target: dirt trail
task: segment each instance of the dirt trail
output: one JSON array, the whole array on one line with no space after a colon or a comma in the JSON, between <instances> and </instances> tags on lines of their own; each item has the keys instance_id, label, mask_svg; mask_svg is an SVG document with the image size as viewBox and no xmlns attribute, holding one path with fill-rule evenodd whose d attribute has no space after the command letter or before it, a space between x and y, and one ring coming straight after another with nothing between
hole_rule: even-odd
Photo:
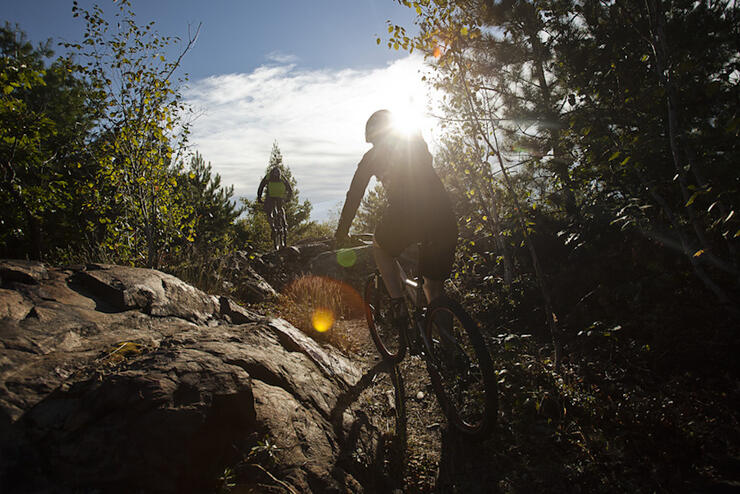
<instances>
[{"instance_id":1,"label":"dirt trail","mask_svg":"<svg viewBox=\"0 0 740 494\"><path fill-rule=\"evenodd\" d=\"M338 321L335 330L346 336L353 351L351 356L361 365L366 374L373 374L368 386L358 395L358 400L364 400L367 407L374 412L372 416L380 418L373 425L386 435L390 450L386 452L387 474L392 485L404 492L436 492L438 468L442 454L442 437L447 424L433 393L422 357L408 355L395 369L382 363L370 337L365 320ZM397 391L402 389L402 400L397 399Z\"/></svg>"}]
</instances>

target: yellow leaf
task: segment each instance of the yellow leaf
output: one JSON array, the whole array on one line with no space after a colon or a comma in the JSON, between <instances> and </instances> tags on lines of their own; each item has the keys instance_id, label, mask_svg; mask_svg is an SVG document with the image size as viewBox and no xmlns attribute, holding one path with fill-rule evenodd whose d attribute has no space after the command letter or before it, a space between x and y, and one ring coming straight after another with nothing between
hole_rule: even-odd
<instances>
[{"instance_id":1,"label":"yellow leaf","mask_svg":"<svg viewBox=\"0 0 740 494\"><path fill-rule=\"evenodd\" d=\"M693 204L695 200L698 196L700 192L701 191L696 191L698 192L694 192L685 205L685 207L687 207Z\"/></svg>"},{"instance_id":2,"label":"yellow leaf","mask_svg":"<svg viewBox=\"0 0 740 494\"><path fill-rule=\"evenodd\" d=\"M460 30L460 34L463 36L467 36L468 32L468 28L466 27L462 27Z\"/></svg>"}]
</instances>

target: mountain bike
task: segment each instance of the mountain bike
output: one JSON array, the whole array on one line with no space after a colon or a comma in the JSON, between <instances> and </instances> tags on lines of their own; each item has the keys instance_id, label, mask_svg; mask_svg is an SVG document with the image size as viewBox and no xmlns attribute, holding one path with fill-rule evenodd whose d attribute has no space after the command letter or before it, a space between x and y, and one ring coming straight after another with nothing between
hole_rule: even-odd
<instances>
[{"instance_id":1,"label":"mountain bike","mask_svg":"<svg viewBox=\"0 0 740 494\"><path fill-rule=\"evenodd\" d=\"M268 214L268 221L270 225L273 244L274 249L277 250L287 245L287 228L283 206L276 204L270 210Z\"/></svg>"},{"instance_id":2,"label":"mountain bike","mask_svg":"<svg viewBox=\"0 0 740 494\"><path fill-rule=\"evenodd\" d=\"M424 358L433 389L444 414L450 423L465 434L481 437L487 435L495 424L498 406L496 375L491 358L477 324L458 302L444 295L434 300L427 307L423 289L423 277L408 277L400 262L396 259L404 292L404 297L410 310L410 327L393 327L390 299L379 271L369 277L364 290L366 317L371 337L382 359L397 365L403 359L409 345L419 347Z\"/></svg>"}]
</instances>

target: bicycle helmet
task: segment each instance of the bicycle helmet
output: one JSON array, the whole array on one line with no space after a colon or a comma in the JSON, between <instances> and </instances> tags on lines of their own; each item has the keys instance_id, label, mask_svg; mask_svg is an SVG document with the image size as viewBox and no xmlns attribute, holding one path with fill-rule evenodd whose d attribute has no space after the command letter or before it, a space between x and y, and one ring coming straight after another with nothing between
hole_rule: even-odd
<instances>
[{"instance_id":1,"label":"bicycle helmet","mask_svg":"<svg viewBox=\"0 0 740 494\"><path fill-rule=\"evenodd\" d=\"M370 116L366 124L365 133L366 142L374 144L380 138L387 134L391 128L392 124L392 113L388 110L383 109L375 112Z\"/></svg>"}]
</instances>

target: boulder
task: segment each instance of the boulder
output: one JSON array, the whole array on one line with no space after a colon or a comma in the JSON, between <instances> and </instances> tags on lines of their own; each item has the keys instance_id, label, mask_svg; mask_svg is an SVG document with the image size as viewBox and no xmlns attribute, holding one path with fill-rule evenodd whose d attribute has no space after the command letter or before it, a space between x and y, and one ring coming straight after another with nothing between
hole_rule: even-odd
<instances>
[{"instance_id":1,"label":"boulder","mask_svg":"<svg viewBox=\"0 0 740 494\"><path fill-rule=\"evenodd\" d=\"M345 282L349 284L362 293L366 279L375 269L375 263L371 244L363 246L324 252L311 259L309 265L309 271L313 274L321 276L325 276Z\"/></svg>"},{"instance_id":2,"label":"boulder","mask_svg":"<svg viewBox=\"0 0 740 494\"><path fill-rule=\"evenodd\" d=\"M223 268L220 274L236 297L249 303L257 303L276 299L278 295L272 285L265 280L265 279L253 266L260 266L261 262L260 258L255 255L250 255L242 251L236 251L223 260L222 264Z\"/></svg>"},{"instance_id":3,"label":"boulder","mask_svg":"<svg viewBox=\"0 0 740 494\"><path fill-rule=\"evenodd\" d=\"M272 463L263 468L296 492L373 492L382 473L380 434L358 403L347 403L365 377L360 369L340 351L316 342L283 320L266 318L240 306L227 297L215 298L160 271L109 265L78 266L59 269L36 263L0 262L3 283L0 295L0 492L213 492L227 467L247 464L261 445L270 444Z\"/></svg>"},{"instance_id":4,"label":"boulder","mask_svg":"<svg viewBox=\"0 0 740 494\"><path fill-rule=\"evenodd\" d=\"M309 266L312 259L322 253L331 250L331 242L327 240L318 240L310 242L293 245L277 250L258 255L254 255L251 263L260 275L272 286L281 291L285 286L298 277L309 272Z\"/></svg>"}]
</instances>

